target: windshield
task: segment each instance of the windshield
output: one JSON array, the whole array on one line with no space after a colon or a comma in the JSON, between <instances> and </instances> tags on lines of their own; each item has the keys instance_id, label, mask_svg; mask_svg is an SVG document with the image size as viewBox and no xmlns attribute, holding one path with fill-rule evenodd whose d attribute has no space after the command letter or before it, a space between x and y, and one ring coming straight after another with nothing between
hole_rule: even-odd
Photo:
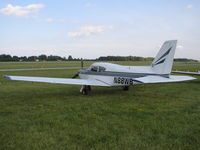
<instances>
[{"instance_id":1,"label":"windshield","mask_svg":"<svg viewBox=\"0 0 200 150\"><path fill-rule=\"evenodd\" d=\"M92 66L91 69L91 71L96 72L98 72L98 67L96 66Z\"/></svg>"},{"instance_id":2,"label":"windshield","mask_svg":"<svg viewBox=\"0 0 200 150\"><path fill-rule=\"evenodd\" d=\"M101 66L91 66L90 70L94 72L101 72L105 71L105 68Z\"/></svg>"},{"instance_id":3,"label":"windshield","mask_svg":"<svg viewBox=\"0 0 200 150\"><path fill-rule=\"evenodd\" d=\"M101 72L105 71L105 68L100 66L99 67L99 72Z\"/></svg>"}]
</instances>

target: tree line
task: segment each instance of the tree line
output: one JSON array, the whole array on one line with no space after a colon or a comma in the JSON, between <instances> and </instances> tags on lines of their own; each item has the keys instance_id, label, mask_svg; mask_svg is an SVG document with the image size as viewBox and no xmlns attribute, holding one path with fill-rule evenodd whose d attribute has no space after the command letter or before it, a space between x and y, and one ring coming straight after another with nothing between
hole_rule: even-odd
<instances>
[{"instance_id":1,"label":"tree line","mask_svg":"<svg viewBox=\"0 0 200 150\"><path fill-rule=\"evenodd\" d=\"M81 60L78 58L79 59L74 58L73 59L71 55L70 54L68 58L54 55L50 55L48 56L43 54L38 56L14 56L3 54L1 55L0 56L0 60L1 62L14 61L18 62L19 61L65 61L69 60L67 61L76 60Z\"/></svg>"},{"instance_id":2,"label":"tree line","mask_svg":"<svg viewBox=\"0 0 200 150\"><path fill-rule=\"evenodd\" d=\"M74 58L70 55L69 54L68 58L54 55L50 55L48 56L44 54L37 56L14 56L3 54L1 54L0 57L0 62L17 61L15 62L24 61L79 61L82 59L78 58ZM92 61L153 61L154 58L152 57L148 57L130 56L100 56L99 58L93 59L85 59L83 60ZM177 58L173 60L177 62L198 62L198 60L183 58Z\"/></svg>"},{"instance_id":3,"label":"tree line","mask_svg":"<svg viewBox=\"0 0 200 150\"><path fill-rule=\"evenodd\" d=\"M155 59L152 57L148 57L132 56L102 56L97 59L95 60L102 61L152 61ZM174 61L177 62L199 62L198 60L183 58L175 58Z\"/></svg>"},{"instance_id":4,"label":"tree line","mask_svg":"<svg viewBox=\"0 0 200 150\"><path fill-rule=\"evenodd\" d=\"M198 62L200 61L192 59L182 58L175 58L174 61L177 62Z\"/></svg>"},{"instance_id":5,"label":"tree line","mask_svg":"<svg viewBox=\"0 0 200 150\"><path fill-rule=\"evenodd\" d=\"M144 58L146 57L132 56L102 56L100 57L96 60L101 61L153 61L154 58L152 57L148 57Z\"/></svg>"}]
</instances>

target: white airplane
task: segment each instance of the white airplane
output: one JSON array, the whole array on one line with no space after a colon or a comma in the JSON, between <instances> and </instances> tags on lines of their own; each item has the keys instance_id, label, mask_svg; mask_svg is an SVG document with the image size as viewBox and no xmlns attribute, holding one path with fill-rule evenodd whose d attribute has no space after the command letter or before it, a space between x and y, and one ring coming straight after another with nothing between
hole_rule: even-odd
<instances>
[{"instance_id":1,"label":"white airplane","mask_svg":"<svg viewBox=\"0 0 200 150\"><path fill-rule=\"evenodd\" d=\"M172 82L176 82L196 79L189 76L182 76L170 75L172 69L173 61L174 56L176 47L177 40L172 40L170 41L166 41L163 45L150 66L125 66L116 64L100 62L93 63L89 68L85 69L81 69L73 78L80 76L80 79L51 78L43 77L37 77L15 76L5 76L6 79L11 80L27 81L38 82L55 83L64 84L69 84L82 85L80 92L83 94L87 94L91 90L91 86L107 86L105 87L119 86L123 87L124 90L128 90L131 85L140 84L157 83Z\"/></svg>"}]
</instances>

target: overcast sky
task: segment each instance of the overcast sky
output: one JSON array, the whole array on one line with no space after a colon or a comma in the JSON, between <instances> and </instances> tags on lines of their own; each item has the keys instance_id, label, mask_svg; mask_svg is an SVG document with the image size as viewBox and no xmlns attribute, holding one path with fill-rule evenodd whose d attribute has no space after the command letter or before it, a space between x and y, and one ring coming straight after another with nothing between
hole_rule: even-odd
<instances>
[{"instance_id":1,"label":"overcast sky","mask_svg":"<svg viewBox=\"0 0 200 150\"><path fill-rule=\"evenodd\" d=\"M24 56L37 55L41 54L65 56L71 55L77 58L95 58L100 56L115 55L119 55L126 56L131 55L135 56L154 57L165 40L170 40L177 39L178 43L175 57L180 57L191 58L200 60L200 0L61 0L57 1L43 0L0 0L0 54L4 53L13 55Z\"/></svg>"}]
</instances>

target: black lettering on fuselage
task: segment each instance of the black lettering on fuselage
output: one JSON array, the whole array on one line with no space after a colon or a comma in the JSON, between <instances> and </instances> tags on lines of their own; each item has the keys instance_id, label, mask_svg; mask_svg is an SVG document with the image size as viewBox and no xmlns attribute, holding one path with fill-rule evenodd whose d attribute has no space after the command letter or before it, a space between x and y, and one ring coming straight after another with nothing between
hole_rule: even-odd
<instances>
[{"instance_id":1,"label":"black lettering on fuselage","mask_svg":"<svg viewBox=\"0 0 200 150\"><path fill-rule=\"evenodd\" d=\"M133 85L133 79L130 79L130 85Z\"/></svg>"},{"instance_id":2,"label":"black lettering on fuselage","mask_svg":"<svg viewBox=\"0 0 200 150\"><path fill-rule=\"evenodd\" d=\"M129 82L127 78L125 78L125 80L124 84L127 84L125 85L129 84Z\"/></svg>"},{"instance_id":3,"label":"black lettering on fuselage","mask_svg":"<svg viewBox=\"0 0 200 150\"><path fill-rule=\"evenodd\" d=\"M115 84L128 85L133 85L133 79L132 78L122 77L114 77L113 83L114 82Z\"/></svg>"},{"instance_id":4,"label":"black lettering on fuselage","mask_svg":"<svg viewBox=\"0 0 200 150\"><path fill-rule=\"evenodd\" d=\"M118 84L120 84L121 80L120 76L119 78L118 76Z\"/></svg>"},{"instance_id":5,"label":"black lettering on fuselage","mask_svg":"<svg viewBox=\"0 0 200 150\"><path fill-rule=\"evenodd\" d=\"M118 83L116 82L118 81L116 77L114 77L114 83Z\"/></svg>"}]
</instances>

